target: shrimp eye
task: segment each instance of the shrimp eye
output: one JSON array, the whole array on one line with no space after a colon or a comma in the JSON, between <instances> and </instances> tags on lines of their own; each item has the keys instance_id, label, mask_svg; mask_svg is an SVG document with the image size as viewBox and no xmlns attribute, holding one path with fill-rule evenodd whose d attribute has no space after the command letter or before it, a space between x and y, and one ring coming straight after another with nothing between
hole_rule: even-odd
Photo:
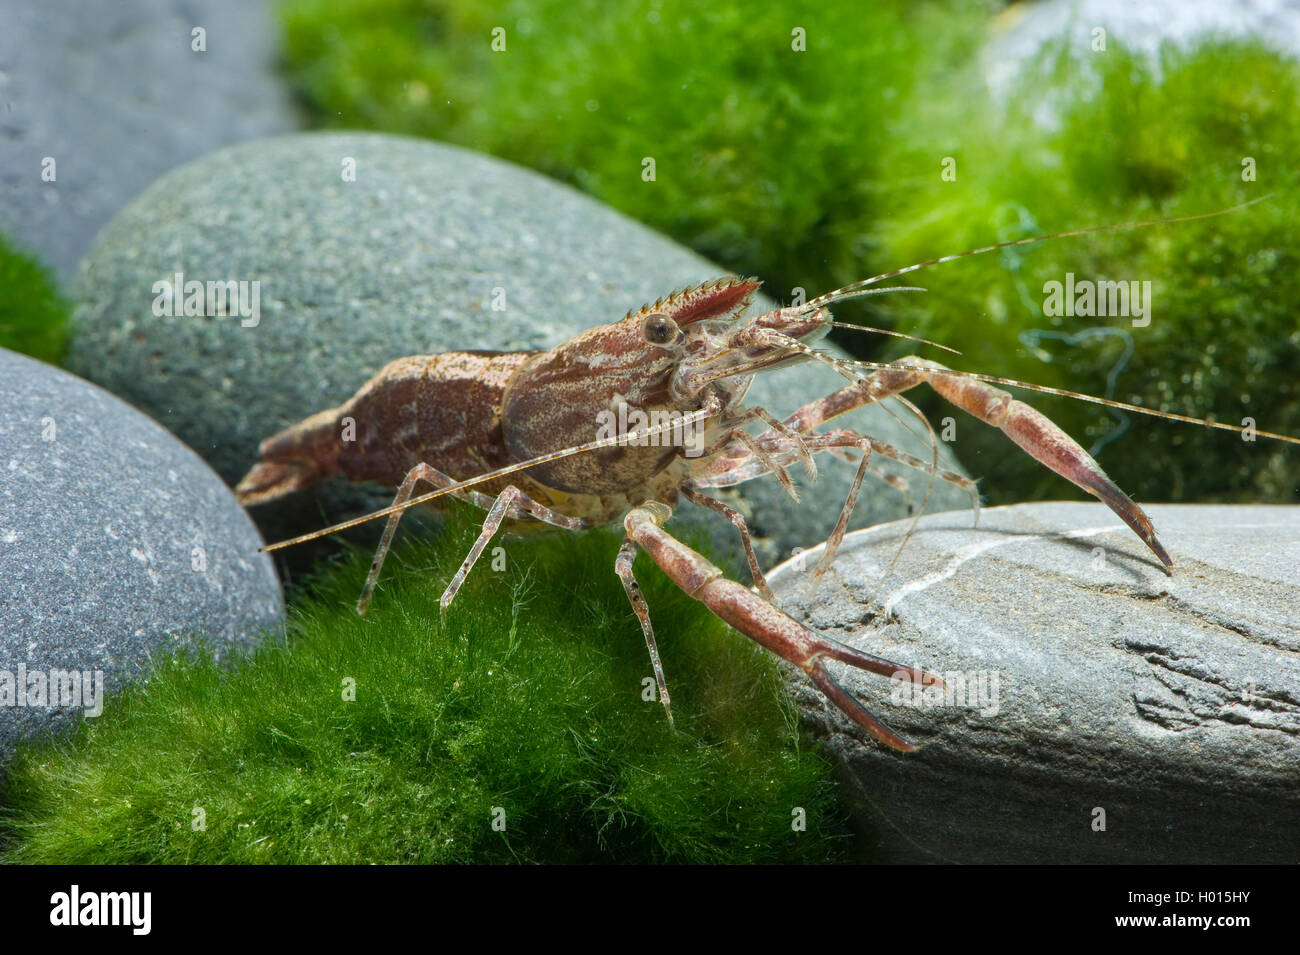
<instances>
[{"instance_id":1,"label":"shrimp eye","mask_svg":"<svg viewBox=\"0 0 1300 955\"><path fill-rule=\"evenodd\" d=\"M669 316L662 313L652 313L645 318L643 326L643 335L647 342L656 345L665 345L675 340L680 331L677 325Z\"/></svg>"}]
</instances>

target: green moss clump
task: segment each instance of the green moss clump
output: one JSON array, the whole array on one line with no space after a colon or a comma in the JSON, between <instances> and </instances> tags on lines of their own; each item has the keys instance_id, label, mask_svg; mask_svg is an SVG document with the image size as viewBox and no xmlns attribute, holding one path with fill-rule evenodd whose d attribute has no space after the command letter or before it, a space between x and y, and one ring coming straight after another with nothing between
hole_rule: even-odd
<instances>
[{"instance_id":1,"label":"green moss clump","mask_svg":"<svg viewBox=\"0 0 1300 955\"><path fill-rule=\"evenodd\" d=\"M1049 51L1044 58L1046 81L1025 84L1006 111L997 110L979 91L959 93L897 140L884 168L899 176L939 153L957 158L956 182L933 181L905 192L878 232L892 259L903 263L1043 232L1218 211L1270 193L1272 198L1237 213L1200 221L1056 240L940 266L916 279L929 294L893 299L896 326L960 349L952 366L1103 396L1155 409L1238 424L1251 417L1257 428L1300 436L1300 320L1300 255L1293 235L1300 214L1300 167L1286 159L1300 149L1300 75L1293 61L1249 43L1213 44L1188 52L1165 48L1157 66L1113 43L1105 55ZM1300 501L1300 456L1287 446L1022 391L1020 395L1093 450L1112 478L1137 500ZM959 415L956 450L994 503L1071 493L1066 485L1023 454L1009 454L1005 437ZM1079 281L1151 281L1151 324L1135 328L1130 317L1044 316L1045 282L1064 282L1068 271ZM1060 123L1049 129L1029 116L1043 102L1053 103ZM955 413L938 399L922 395L925 409L935 416ZM1257 181L1243 181L1243 158L1254 158Z\"/></svg>"},{"instance_id":2,"label":"green moss clump","mask_svg":"<svg viewBox=\"0 0 1300 955\"><path fill-rule=\"evenodd\" d=\"M66 349L70 306L61 294L51 273L35 259L19 251L4 236L0 235L0 346L54 364L59 363Z\"/></svg>"},{"instance_id":3,"label":"green moss clump","mask_svg":"<svg viewBox=\"0 0 1300 955\"><path fill-rule=\"evenodd\" d=\"M673 696L677 730L669 729L659 702L643 700L643 680L651 672L640 630L612 568L619 539L611 532L528 540L504 539L506 570L493 571L487 552L443 621L437 604L444 586L473 539L481 514L453 518L435 548L414 541L393 554L368 618L350 612L368 563L360 552L324 573L292 614L287 644L268 644L230 671L205 659L163 662L147 685L129 689L66 741L24 748L12 767L3 795L4 862L20 863L826 862L843 859L847 840L825 759L800 743L774 661L680 592L642 558L636 569L650 602ZM792 830L792 813L806 810L807 831ZM344 680L355 680L355 702L343 700ZM492 828L497 807L504 811L505 831ZM202 809L206 830L194 830L195 810Z\"/></svg>"}]
</instances>

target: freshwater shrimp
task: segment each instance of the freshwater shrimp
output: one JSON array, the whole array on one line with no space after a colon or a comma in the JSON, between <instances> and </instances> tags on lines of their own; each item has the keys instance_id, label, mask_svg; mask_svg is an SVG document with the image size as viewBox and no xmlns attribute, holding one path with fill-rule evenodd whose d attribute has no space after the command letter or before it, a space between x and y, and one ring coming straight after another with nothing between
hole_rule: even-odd
<instances>
[{"instance_id":1,"label":"freshwater shrimp","mask_svg":"<svg viewBox=\"0 0 1300 955\"><path fill-rule=\"evenodd\" d=\"M618 521L626 533L614 566L641 626L668 721L672 722L671 700L648 609L631 567L638 549L645 552L681 589L749 638L801 669L826 697L874 740L901 752L917 748L877 719L836 681L824 664L831 659L883 676L905 676L919 685L943 687L940 677L857 650L805 626L778 608L756 556L743 515L707 492L771 473L793 494L788 470L801 465L815 477L817 453L857 456L860 463L815 574L830 566L874 456L885 457L966 489L979 507L974 481L925 461L853 429L819 427L855 408L893 398L924 419L901 394L924 382L953 404L1002 432L1037 460L1108 506L1129 526L1169 573L1174 566L1146 513L1116 486L1087 452L1049 419L996 385L1023 387L1168 419L1239 432L1244 428L1009 379L955 370L916 355L885 363L844 360L813 347L834 325L828 306L865 295L903 289L872 287L882 281L963 257L1055 238L1157 224L1147 222L1098 227L1010 241L922 262L850 284L804 303L744 317L761 282L733 276L683 289L545 351L464 351L400 358L386 366L342 406L320 412L261 442L260 459L235 489L245 506L268 502L334 475L398 488L391 507L262 549L277 550L382 517L389 518L356 607L365 614L401 517L409 507L451 494L486 511L482 531L440 598L444 611L505 519L529 520L576 532ZM747 588L663 529L681 497L725 516L740 535L753 583ZM754 376L795 361L823 361L849 382L779 420L762 407L743 404ZM1238 208L1158 222L1168 224L1233 212ZM1300 439L1258 430L1257 435L1300 445ZM420 481L436 488L416 496ZM349 424L357 439L343 440Z\"/></svg>"}]
</instances>

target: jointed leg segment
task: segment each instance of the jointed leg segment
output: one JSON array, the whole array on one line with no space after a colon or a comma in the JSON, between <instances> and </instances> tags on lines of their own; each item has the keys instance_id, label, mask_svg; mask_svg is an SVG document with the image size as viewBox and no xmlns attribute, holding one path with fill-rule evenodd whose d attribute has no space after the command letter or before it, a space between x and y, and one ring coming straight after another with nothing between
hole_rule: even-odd
<instances>
[{"instance_id":1,"label":"jointed leg segment","mask_svg":"<svg viewBox=\"0 0 1300 955\"><path fill-rule=\"evenodd\" d=\"M625 591L640 622L651 659L660 699L664 706L669 724L673 725L670 698L655 637L649 615L648 604L633 574L632 567L637 548L635 542L629 538L624 540L616 559L615 569L623 584Z\"/></svg>"},{"instance_id":2,"label":"jointed leg segment","mask_svg":"<svg viewBox=\"0 0 1300 955\"><path fill-rule=\"evenodd\" d=\"M714 510L730 520L739 532L749 565L753 582L763 596L770 601L774 601L775 597L769 586L756 556L744 517L732 507L700 492L688 484L680 488L683 497L695 504Z\"/></svg>"},{"instance_id":3,"label":"jointed leg segment","mask_svg":"<svg viewBox=\"0 0 1300 955\"><path fill-rule=\"evenodd\" d=\"M630 511L624 522L628 537L620 561L631 544L642 548L679 587L749 638L802 669L823 692L860 727L887 747L906 752L916 748L875 718L832 677L824 664L830 658L886 677L901 674L924 685L943 685L939 678L914 668L904 667L854 649L810 630L744 586L726 578L717 566L661 529L672 511L660 502L648 502ZM648 635L648 617L642 621Z\"/></svg>"},{"instance_id":4,"label":"jointed leg segment","mask_svg":"<svg viewBox=\"0 0 1300 955\"><path fill-rule=\"evenodd\" d=\"M494 497L471 489L453 492L457 498L468 501L487 511L482 531L465 560L441 597L440 604L443 611L451 604L469 572L506 517L517 519L529 516L548 524L571 530L581 530L590 527L587 521L561 514L537 502L511 484ZM357 605L358 614L365 615L398 524L406 510L397 510L390 515ZM402 483L394 500L394 505L400 505L410 499L418 481L423 480L442 488L455 483L454 479L426 464L419 464L411 469Z\"/></svg>"}]
</instances>

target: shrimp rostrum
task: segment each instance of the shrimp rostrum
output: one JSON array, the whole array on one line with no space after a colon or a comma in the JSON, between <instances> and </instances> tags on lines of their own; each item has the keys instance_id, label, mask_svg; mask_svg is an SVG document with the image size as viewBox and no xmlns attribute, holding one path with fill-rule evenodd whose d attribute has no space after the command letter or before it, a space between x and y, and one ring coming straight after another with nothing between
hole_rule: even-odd
<instances>
[{"instance_id":1,"label":"shrimp rostrum","mask_svg":"<svg viewBox=\"0 0 1300 955\"><path fill-rule=\"evenodd\" d=\"M508 352L469 351L400 358L384 368L343 405L312 416L261 443L259 461L235 489L244 505L265 503L334 475L398 488L391 508L265 548L277 549L382 516L389 518L356 608L365 614L398 523L407 507L450 494L487 511L482 531L440 599L445 610L504 520L531 520L575 532L621 520L626 535L614 564L644 633L662 703L672 722L670 697L646 601L633 574L633 558L642 550L687 594L746 636L801 669L821 692L872 738L898 751L916 748L874 717L826 668L831 660L884 676L903 675L923 685L942 685L939 677L871 655L816 632L778 609L759 565L742 515L709 492L771 473L793 493L788 469L801 466L815 476L817 455L827 452L860 460L839 519L817 566L818 575L830 565L873 457L891 459L963 486L978 501L973 482L856 431L826 425L847 412L926 384L956 406L1001 431L1030 455L1113 509L1168 569L1173 566L1147 515L1110 480L1087 452L1045 416L994 385L1015 382L951 370L915 355L888 363L851 362L822 353L813 346L832 327L828 305L879 290L872 283L958 256L950 256L865 280L799 305L745 317L759 281L728 277L681 291L546 351ZM679 497L718 512L738 530L754 581L752 589L727 578L719 568L664 529ZM849 381L844 387L805 405L783 419L743 402L754 376L796 361L826 361ZM343 441L345 419L352 419L355 438ZM422 481L434 489L415 495Z\"/></svg>"}]
</instances>

